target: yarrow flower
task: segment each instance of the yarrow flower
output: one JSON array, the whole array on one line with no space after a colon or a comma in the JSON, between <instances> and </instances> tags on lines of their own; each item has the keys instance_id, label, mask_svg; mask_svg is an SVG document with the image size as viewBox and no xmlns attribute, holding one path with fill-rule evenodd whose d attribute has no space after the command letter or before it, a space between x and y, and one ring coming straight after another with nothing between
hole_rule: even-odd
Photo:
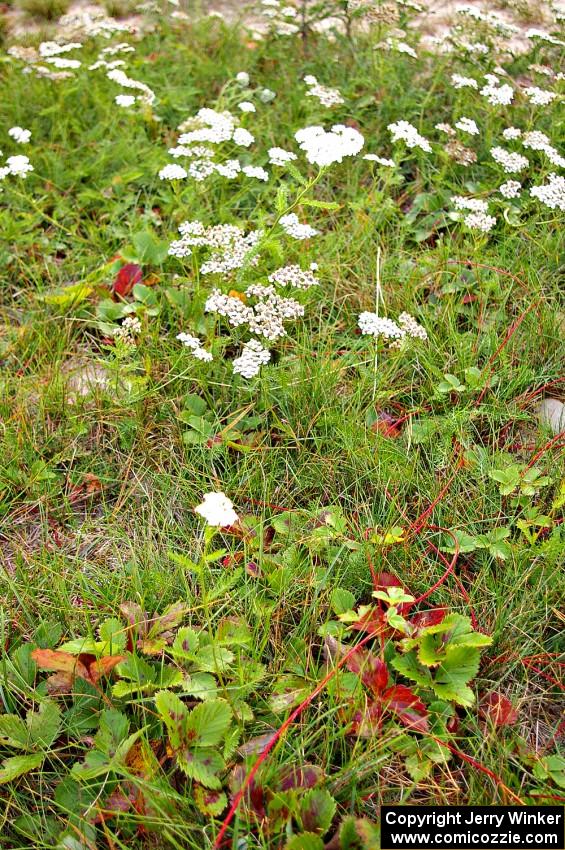
<instances>
[{"instance_id":1,"label":"yarrow flower","mask_svg":"<svg viewBox=\"0 0 565 850\"><path fill-rule=\"evenodd\" d=\"M460 120L455 123L455 127L459 129L464 132L468 133L472 135L478 135L480 131L475 121L471 119L463 116Z\"/></svg>"},{"instance_id":2,"label":"yarrow flower","mask_svg":"<svg viewBox=\"0 0 565 850\"><path fill-rule=\"evenodd\" d=\"M420 134L414 126L405 120L402 120L395 123L389 124L387 129L392 133L392 141L395 142L400 140L405 142L406 146L411 149L418 147L426 152L431 152L432 148L428 140Z\"/></svg>"},{"instance_id":3,"label":"yarrow flower","mask_svg":"<svg viewBox=\"0 0 565 850\"><path fill-rule=\"evenodd\" d=\"M236 80L238 84L245 88L249 87L250 79L248 72L239 72L236 76Z\"/></svg>"},{"instance_id":4,"label":"yarrow flower","mask_svg":"<svg viewBox=\"0 0 565 850\"><path fill-rule=\"evenodd\" d=\"M22 128L18 126L14 126L8 130L8 135L16 142L20 144L25 144L29 143L31 136L31 131Z\"/></svg>"},{"instance_id":5,"label":"yarrow flower","mask_svg":"<svg viewBox=\"0 0 565 850\"><path fill-rule=\"evenodd\" d=\"M344 157L356 155L362 148L364 144L364 137L354 128L343 125L334 125L328 133L320 126L310 126L302 129L295 133L295 138L310 163L322 167L328 166L336 162L341 162Z\"/></svg>"},{"instance_id":6,"label":"yarrow flower","mask_svg":"<svg viewBox=\"0 0 565 850\"><path fill-rule=\"evenodd\" d=\"M559 209L565 211L565 178L559 176L554 173L550 173L548 177L548 183L530 188L530 195L536 198L551 209Z\"/></svg>"},{"instance_id":7,"label":"yarrow flower","mask_svg":"<svg viewBox=\"0 0 565 850\"><path fill-rule=\"evenodd\" d=\"M228 527L233 525L238 522L238 516L234 509L233 504L223 491L218 491L205 494L202 503L194 509L206 522L210 527Z\"/></svg>"},{"instance_id":8,"label":"yarrow flower","mask_svg":"<svg viewBox=\"0 0 565 850\"><path fill-rule=\"evenodd\" d=\"M269 174L263 167L247 165L243 166L241 170L246 176L251 177L267 182L269 178Z\"/></svg>"},{"instance_id":9,"label":"yarrow flower","mask_svg":"<svg viewBox=\"0 0 565 850\"><path fill-rule=\"evenodd\" d=\"M295 213L290 213L281 217L279 222L286 234L298 240L304 240L318 235L319 231L307 224L299 222L298 217Z\"/></svg>"},{"instance_id":10,"label":"yarrow flower","mask_svg":"<svg viewBox=\"0 0 565 850\"><path fill-rule=\"evenodd\" d=\"M518 139L522 134L522 132L519 128L510 127L503 130L502 135L505 140L513 140Z\"/></svg>"},{"instance_id":11,"label":"yarrow flower","mask_svg":"<svg viewBox=\"0 0 565 850\"><path fill-rule=\"evenodd\" d=\"M287 151L279 147L274 147L269 149L269 162L274 165L283 166L289 162L297 159L297 155L293 152Z\"/></svg>"},{"instance_id":12,"label":"yarrow flower","mask_svg":"<svg viewBox=\"0 0 565 850\"><path fill-rule=\"evenodd\" d=\"M462 76L458 74L451 74L451 80L454 88L458 89L468 87L478 89L478 82L474 78Z\"/></svg>"},{"instance_id":13,"label":"yarrow flower","mask_svg":"<svg viewBox=\"0 0 565 850\"><path fill-rule=\"evenodd\" d=\"M251 339L244 345L241 355L232 361L233 369L234 374L239 374L248 379L254 377L259 373L261 366L269 362L271 355L269 350L263 347L259 340Z\"/></svg>"},{"instance_id":14,"label":"yarrow flower","mask_svg":"<svg viewBox=\"0 0 565 850\"><path fill-rule=\"evenodd\" d=\"M28 174L34 170L34 169L30 162L28 157L23 155L15 155L7 158L5 167L2 171L2 175L3 177L9 174L26 179Z\"/></svg>"},{"instance_id":15,"label":"yarrow flower","mask_svg":"<svg viewBox=\"0 0 565 850\"><path fill-rule=\"evenodd\" d=\"M213 355L204 349L199 339L185 332L181 332L176 337L183 345L191 350L195 358L205 362L211 362L213 359Z\"/></svg>"},{"instance_id":16,"label":"yarrow flower","mask_svg":"<svg viewBox=\"0 0 565 850\"><path fill-rule=\"evenodd\" d=\"M395 167L396 163L392 159L384 158L374 154L365 154L362 158L367 161L372 161L382 166L389 167Z\"/></svg>"},{"instance_id":17,"label":"yarrow flower","mask_svg":"<svg viewBox=\"0 0 565 850\"><path fill-rule=\"evenodd\" d=\"M499 191L502 196L509 199L516 198L520 196L521 188L521 182L511 180L504 183L499 187Z\"/></svg>"},{"instance_id":18,"label":"yarrow flower","mask_svg":"<svg viewBox=\"0 0 565 850\"><path fill-rule=\"evenodd\" d=\"M252 113L256 112L256 108L252 102L248 101L242 101L238 106L240 110L244 113Z\"/></svg>"},{"instance_id":19,"label":"yarrow flower","mask_svg":"<svg viewBox=\"0 0 565 850\"><path fill-rule=\"evenodd\" d=\"M116 104L122 107L127 108L134 105L136 101L136 97L131 95L117 95L114 99Z\"/></svg>"},{"instance_id":20,"label":"yarrow flower","mask_svg":"<svg viewBox=\"0 0 565 850\"><path fill-rule=\"evenodd\" d=\"M466 215L463 220L466 226L471 229L475 229L485 233L489 232L496 224L496 218L484 212L471 212Z\"/></svg>"},{"instance_id":21,"label":"yarrow flower","mask_svg":"<svg viewBox=\"0 0 565 850\"><path fill-rule=\"evenodd\" d=\"M141 321L135 316L126 316L120 326L117 327L114 331L114 338L120 342L124 346L131 348L135 347L137 343L136 337L141 331Z\"/></svg>"},{"instance_id":22,"label":"yarrow flower","mask_svg":"<svg viewBox=\"0 0 565 850\"><path fill-rule=\"evenodd\" d=\"M488 82L480 91L481 95L486 98L491 105L508 105L512 102L514 95L514 90L510 85L506 84L500 85L498 78L494 75L486 75Z\"/></svg>"},{"instance_id":23,"label":"yarrow flower","mask_svg":"<svg viewBox=\"0 0 565 850\"><path fill-rule=\"evenodd\" d=\"M307 96L317 97L321 104L327 108L342 104L345 102L338 89L322 86L314 76L309 75L304 78L304 82L309 86L309 90Z\"/></svg>"},{"instance_id":24,"label":"yarrow flower","mask_svg":"<svg viewBox=\"0 0 565 850\"><path fill-rule=\"evenodd\" d=\"M382 337L386 339L401 340L406 337L418 338L423 340L427 340L427 333L423 327L409 314L405 312L401 313L397 323L386 317L380 317L375 313L368 311L364 311L359 315L358 324L362 334L374 336L375 338Z\"/></svg>"},{"instance_id":25,"label":"yarrow flower","mask_svg":"<svg viewBox=\"0 0 565 850\"><path fill-rule=\"evenodd\" d=\"M524 93L533 105L549 105L557 96L557 94L553 92L545 90L532 86L524 89Z\"/></svg>"},{"instance_id":26,"label":"yarrow flower","mask_svg":"<svg viewBox=\"0 0 565 850\"><path fill-rule=\"evenodd\" d=\"M510 174L519 173L529 166L529 161L526 157L520 154L510 152L503 148L498 146L497 146L490 149L490 153L495 161L500 164L505 172Z\"/></svg>"},{"instance_id":27,"label":"yarrow flower","mask_svg":"<svg viewBox=\"0 0 565 850\"><path fill-rule=\"evenodd\" d=\"M212 252L208 260L202 264L200 270L202 274L215 273L229 275L236 269L242 267L247 261L252 266L257 265L259 256L248 257L250 251L252 251L264 233L260 230L252 231L245 236L243 229L233 225L218 225L207 228L199 221L185 221L179 227L180 239L172 242L169 247L169 254L180 258L189 256L194 246L210 248Z\"/></svg>"},{"instance_id":28,"label":"yarrow flower","mask_svg":"<svg viewBox=\"0 0 565 850\"><path fill-rule=\"evenodd\" d=\"M299 265L291 265L280 268L268 276L268 281L280 286L285 286L289 285L295 288L305 290L319 283L318 278L312 273L317 267L316 263L310 265L310 270L303 270Z\"/></svg>"},{"instance_id":29,"label":"yarrow flower","mask_svg":"<svg viewBox=\"0 0 565 850\"><path fill-rule=\"evenodd\" d=\"M158 175L161 180L175 180L187 178L188 173L186 169L179 165L174 163L172 163L165 166L160 170Z\"/></svg>"},{"instance_id":30,"label":"yarrow flower","mask_svg":"<svg viewBox=\"0 0 565 850\"><path fill-rule=\"evenodd\" d=\"M468 198L456 195L451 197L451 202L457 210L469 210L473 212L486 213L488 209L488 202L482 199Z\"/></svg>"}]
</instances>

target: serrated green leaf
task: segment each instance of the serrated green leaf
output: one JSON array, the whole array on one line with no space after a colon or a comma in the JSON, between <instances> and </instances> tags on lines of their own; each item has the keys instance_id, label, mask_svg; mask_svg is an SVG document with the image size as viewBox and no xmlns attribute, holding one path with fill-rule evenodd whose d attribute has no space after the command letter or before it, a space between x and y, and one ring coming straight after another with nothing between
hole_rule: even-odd
<instances>
[{"instance_id":1,"label":"serrated green leaf","mask_svg":"<svg viewBox=\"0 0 565 850\"><path fill-rule=\"evenodd\" d=\"M0 744L20 749L27 750L29 747L29 737L28 728L25 723L19 716L12 714L0 715Z\"/></svg>"},{"instance_id":2,"label":"serrated green leaf","mask_svg":"<svg viewBox=\"0 0 565 850\"><path fill-rule=\"evenodd\" d=\"M29 732L30 748L40 747L45 749L49 748L57 737L61 727L61 712L59 706L52 700L46 700L41 703L37 712L29 711L26 716L26 722Z\"/></svg>"},{"instance_id":3,"label":"serrated green leaf","mask_svg":"<svg viewBox=\"0 0 565 850\"><path fill-rule=\"evenodd\" d=\"M29 754L16 756L5 759L0 767L0 784L4 784L8 782L12 781L20 776L40 767L43 762L45 757L44 753Z\"/></svg>"},{"instance_id":4,"label":"serrated green leaf","mask_svg":"<svg viewBox=\"0 0 565 850\"><path fill-rule=\"evenodd\" d=\"M465 646L452 648L436 671L432 685L434 692L442 699L452 700L465 707L469 707L474 703L475 697L473 691L466 685L477 675L480 659L479 650Z\"/></svg>"},{"instance_id":5,"label":"serrated green leaf","mask_svg":"<svg viewBox=\"0 0 565 850\"><path fill-rule=\"evenodd\" d=\"M398 655L394 657L391 663L394 669L419 685L423 687L430 687L432 683L432 678L429 670L420 664L414 652L411 652L403 656Z\"/></svg>"},{"instance_id":6,"label":"serrated green leaf","mask_svg":"<svg viewBox=\"0 0 565 850\"><path fill-rule=\"evenodd\" d=\"M168 732L170 744L174 750L179 750L185 740L185 727L188 715L188 710L184 704L178 696L169 691L159 691L155 696L155 704L159 715L166 727Z\"/></svg>"},{"instance_id":7,"label":"serrated green leaf","mask_svg":"<svg viewBox=\"0 0 565 850\"><path fill-rule=\"evenodd\" d=\"M328 831L335 815L337 805L335 800L327 790L319 788L312 788L306 792L300 802L299 816L304 830L308 832L323 834Z\"/></svg>"},{"instance_id":8,"label":"serrated green leaf","mask_svg":"<svg viewBox=\"0 0 565 850\"><path fill-rule=\"evenodd\" d=\"M228 703L223 699L210 700L195 707L190 713L185 724L185 740L192 742L198 747L210 747L217 746L225 735L229 727L232 717L232 712Z\"/></svg>"},{"instance_id":9,"label":"serrated green leaf","mask_svg":"<svg viewBox=\"0 0 565 850\"><path fill-rule=\"evenodd\" d=\"M174 658L190 659L198 651L199 645L199 636L196 631L188 627L179 628L171 649Z\"/></svg>"},{"instance_id":10,"label":"serrated green leaf","mask_svg":"<svg viewBox=\"0 0 565 850\"><path fill-rule=\"evenodd\" d=\"M178 765L186 775L195 780L207 788L216 789L221 789L221 783L216 774L225 769L225 762L219 753L211 748L191 748L182 750L177 753L177 761Z\"/></svg>"}]
</instances>

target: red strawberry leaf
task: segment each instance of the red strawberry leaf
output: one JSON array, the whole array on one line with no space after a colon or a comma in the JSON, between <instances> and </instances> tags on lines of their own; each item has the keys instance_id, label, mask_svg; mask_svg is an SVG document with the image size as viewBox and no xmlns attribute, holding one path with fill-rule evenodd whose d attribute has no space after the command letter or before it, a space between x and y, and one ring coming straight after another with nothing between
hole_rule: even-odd
<instances>
[{"instance_id":1,"label":"red strawberry leaf","mask_svg":"<svg viewBox=\"0 0 565 850\"><path fill-rule=\"evenodd\" d=\"M383 696L387 709L395 714L404 725L416 731L424 733L429 732L428 716L428 712L425 705L416 694L407 687L402 685L396 685L389 688L384 692Z\"/></svg>"},{"instance_id":2,"label":"red strawberry leaf","mask_svg":"<svg viewBox=\"0 0 565 850\"><path fill-rule=\"evenodd\" d=\"M479 707L479 713L482 718L486 720L490 720L496 727L514 725L518 719L518 714L507 697L497 692L491 692L482 698Z\"/></svg>"},{"instance_id":3,"label":"red strawberry leaf","mask_svg":"<svg viewBox=\"0 0 565 850\"><path fill-rule=\"evenodd\" d=\"M359 674L364 685L369 688L377 695L381 694L384 690L388 682L388 672L386 664L377 657L366 650L358 649L348 658L347 665L348 669L354 673Z\"/></svg>"},{"instance_id":4,"label":"red strawberry leaf","mask_svg":"<svg viewBox=\"0 0 565 850\"><path fill-rule=\"evenodd\" d=\"M119 270L113 284L113 293L121 297L125 297L130 294L135 284L141 283L143 278L142 268L138 264L132 263L128 263Z\"/></svg>"}]
</instances>

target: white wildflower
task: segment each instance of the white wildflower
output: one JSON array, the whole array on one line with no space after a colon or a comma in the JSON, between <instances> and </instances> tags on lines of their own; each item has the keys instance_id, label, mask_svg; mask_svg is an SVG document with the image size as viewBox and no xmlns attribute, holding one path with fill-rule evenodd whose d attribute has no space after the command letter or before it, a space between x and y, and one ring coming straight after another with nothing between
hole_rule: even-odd
<instances>
[{"instance_id":1,"label":"white wildflower","mask_svg":"<svg viewBox=\"0 0 565 850\"><path fill-rule=\"evenodd\" d=\"M265 348L258 340L251 339L244 345L241 355L233 360L232 364L234 373L239 374L248 379L254 377L259 373L261 366L269 362L271 355L269 350Z\"/></svg>"},{"instance_id":2,"label":"white wildflower","mask_svg":"<svg viewBox=\"0 0 565 850\"><path fill-rule=\"evenodd\" d=\"M296 214L294 213L290 213L280 218L279 223L287 234L288 235L298 240L302 240L310 238L317 235L319 232L308 224L300 223Z\"/></svg>"},{"instance_id":3,"label":"white wildflower","mask_svg":"<svg viewBox=\"0 0 565 850\"><path fill-rule=\"evenodd\" d=\"M367 154L363 156L364 160L376 162L378 164L382 166L389 167L395 167L396 163L392 159L384 158L374 154Z\"/></svg>"},{"instance_id":4,"label":"white wildflower","mask_svg":"<svg viewBox=\"0 0 565 850\"><path fill-rule=\"evenodd\" d=\"M202 503L193 510L202 517L210 527L228 527L237 523L239 519L231 501L222 491L218 491L205 494Z\"/></svg>"},{"instance_id":5,"label":"white wildflower","mask_svg":"<svg viewBox=\"0 0 565 850\"><path fill-rule=\"evenodd\" d=\"M114 99L116 104L122 107L127 108L134 105L136 101L136 97L132 95L117 95Z\"/></svg>"},{"instance_id":6,"label":"white wildflower","mask_svg":"<svg viewBox=\"0 0 565 850\"><path fill-rule=\"evenodd\" d=\"M231 159L221 164L216 164L215 169L218 174L228 179L235 179L241 171L241 165L238 159Z\"/></svg>"},{"instance_id":7,"label":"white wildflower","mask_svg":"<svg viewBox=\"0 0 565 850\"><path fill-rule=\"evenodd\" d=\"M310 87L307 96L311 96L317 98L321 104L327 108L342 104L345 102L338 89L326 87L318 83L316 77L309 75L304 78L304 82Z\"/></svg>"},{"instance_id":8,"label":"white wildflower","mask_svg":"<svg viewBox=\"0 0 565 850\"><path fill-rule=\"evenodd\" d=\"M505 172L510 174L519 173L529 166L529 161L526 157L520 154L510 152L503 148L498 146L497 146L490 149L490 153L495 161L500 164Z\"/></svg>"},{"instance_id":9,"label":"white wildflower","mask_svg":"<svg viewBox=\"0 0 565 850\"><path fill-rule=\"evenodd\" d=\"M503 131L502 135L505 140L513 140L518 139L522 135L522 131L520 129L512 127L508 127Z\"/></svg>"},{"instance_id":10,"label":"white wildflower","mask_svg":"<svg viewBox=\"0 0 565 850\"><path fill-rule=\"evenodd\" d=\"M477 213L486 213L488 210L488 202L482 199L470 198L456 195L451 197L451 202L457 210L468 210Z\"/></svg>"},{"instance_id":11,"label":"white wildflower","mask_svg":"<svg viewBox=\"0 0 565 850\"><path fill-rule=\"evenodd\" d=\"M540 105L544 106L549 104L557 97L556 93L538 88L538 87L533 86L524 89L524 93L533 105Z\"/></svg>"},{"instance_id":12,"label":"white wildflower","mask_svg":"<svg viewBox=\"0 0 565 850\"><path fill-rule=\"evenodd\" d=\"M377 314L369 311L364 311L359 316L358 323L362 334L367 334L376 337L382 336L388 339L398 339L404 337L404 332L399 325L389 318L377 316Z\"/></svg>"},{"instance_id":13,"label":"white wildflower","mask_svg":"<svg viewBox=\"0 0 565 850\"><path fill-rule=\"evenodd\" d=\"M509 84L498 85L498 81L494 82L490 82L480 90L480 94L487 99L491 105L508 105L512 102L514 94L513 88ZM488 75L492 77L494 75Z\"/></svg>"},{"instance_id":14,"label":"white wildflower","mask_svg":"<svg viewBox=\"0 0 565 850\"><path fill-rule=\"evenodd\" d=\"M239 85L245 88L249 87L250 79L250 75L246 72L242 71L237 74L235 79Z\"/></svg>"},{"instance_id":15,"label":"white wildflower","mask_svg":"<svg viewBox=\"0 0 565 850\"><path fill-rule=\"evenodd\" d=\"M313 164L323 167L342 161L344 157L356 155L362 148L364 144L364 137L354 128L343 125L334 125L328 133L320 126L310 126L302 129L295 133L295 138L304 152L308 161Z\"/></svg>"},{"instance_id":16,"label":"white wildflower","mask_svg":"<svg viewBox=\"0 0 565 850\"><path fill-rule=\"evenodd\" d=\"M182 166L172 163L165 166L160 170L158 175L161 180L172 180L183 179L188 176L188 172Z\"/></svg>"},{"instance_id":17,"label":"white wildflower","mask_svg":"<svg viewBox=\"0 0 565 850\"><path fill-rule=\"evenodd\" d=\"M312 263L309 270L303 270L299 265L291 265L279 268L268 277L269 282L273 283L280 286L285 286L289 285L295 288L305 290L319 283L318 279L313 273L317 268L317 264Z\"/></svg>"},{"instance_id":18,"label":"white wildflower","mask_svg":"<svg viewBox=\"0 0 565 850\"><path fill-rule=\"evenodd\" d=\"M33 171L34 169L30 162L28 157L23 155L15 155L7 158L5 167L8 169L8 173L26 179L28 173Z\"/></svg>"},{"instance_id":19,"label":"white wildflower","mask_svg":"<svg viewBox=\"0 0 565 850\"><path fill-rule=\"evenodd\" d=\"M269 149L269 162L274 165L283 166L289 162L297 159L297 155L293 152L287 151L279 147L274 147Z\"/></svg>"},{"instance_id":20,"label":"white wildflower","mask_svg":"<svg viewBox=\"0 0 565 850\"><path fill-rule=\"evenodd\" d=\"M20 144L25 144L29 143L31 136L31 131L20 127L16 126L8 129L8 135L16 142Z\"/></svg>"},{"instance_id":21,"label":"white wildflower","mask_svg":"<svg viewBox=\"0 0 565 850\"><path fill-rule=\"evenodd\" d=\"M469 87L474 89L478 89L478 82L474 78L462 76L458 74L451 74L451 81L455 89L459 89Z\"/></svg>"},{"instance_id":22,"label":"white wildflower","mask_svg":"<svg viewBox=\"0 0 565 850\"><path fill-rule=\"evenodd\" d=\"M191 350L194 357L204 362L211 362L213 359L213 355L204 349L199 339L185 332L181 332L176 337L183 345Z\"/></svg>"},{"instance_id":23,"label":"white wildflower","mask_svg":"<svg viewBox=\"0 0 565 850\"><path fill-rule=\"evenodd\" d=\"M559 209L565 211L565 178L559 176L552 172L548 177L548 183L539 186L535 186L530 189L530 195L538 199L544 204L552 209Z\"/></svg>"},{"instance_id":24,"label":"white wildflower","mask_svg":"<svg viewBox=\"0 0 565 850\"><path fill-rule=\"evenodd\" d=\"M253 103L249 101L243 101L238 104L238 108L244 113L253 113L257 111Z\"/></svg>"},{"instance_id":25,"label":"white wildflower","mask_svg":"<svg viewBox=\"0 0 565 850\"><path fill-rule=\"evenodd\" d=\"M208 297L205 303L204 310L206 312L215 313L226 318L232 327L238 327L244 324L248 324L253 316L253 310L238 297L223 294L219 289L214 289Z\"/></svg>"},{"instance_id":26,"label":"white wildflower","mask_svg":"<svg viewBox=\"0 0 565 850\"><path fill-rule=\"evenodd\" d=\"M259 91L258 96L260 101L265 104L270 102L275 99L276 95L273 91L267 88L264 88Z\"/></svg>"},{"instance_id":27,"label":"white wildflower","mask_svg":"<svg viewBox=\"0 0 565 850\"><path fill-rule=\"evenodd\" d=\"M269 178L269 174L263 167L257 166L245 165L241 170L246 176L255 178L265 182L267 182Z\"/></svg>"},{"instance_id":28,"label":"white wildflower","mask_svg":"<svg viewBox=\"0 0 565 850\"><path fill-rule=\"evenodd\" d=\"M388 125L388 129L392 135L392 141L395 142L400 140L405 142L406 146L411 149L418 147L426 152L431 152L432 148L428 140L420 134L414 126L405 120L402 120Z\"/></svg>"},{"instance_id":29,"label":"white wildflower","mask_svg":"<svg viewBox=\"0 0 565 850\"><path fill-rule=\"evenodd\" d=\"M480 131L475 121L471 119L463 116L460 120L455 123L455 127L459 129L464 132L468 133L472 135L478 135Z\"/></svg>"},{"instance_id":30,"label":"white wildflower","mask_svg":"<svg viewBox=\"0 0 565 850\"><path fill-rule=\"evenodd\" d=\"M521 183L518 181L510 180L500 185L499 190L500 194L504 197L509 199L516 198L520 196L521 188Z\"/></svg>"},{"instance_id":31,"label":"white wildflower","mask_svg":"<svg viewBox=\"0 0 565 850\"><path fill-rule=\"evenodd\" d=\"M254 136L247 130L243 128L239 127L234 130L233 135L233 141L237 146L248 147L252 144L255 140Z\"/></svg>"},{"instance_id":32,"label":"white wildflower","mask_svg":"<svg viewBox=\"0 0 565 850\"><path fill-rule=\"evenodd\" d=\"M483 212L470 212L463 218L464 222L469 228L478 230L487 233L496 225L496 218Z\"/></svg>"}]
</instances>

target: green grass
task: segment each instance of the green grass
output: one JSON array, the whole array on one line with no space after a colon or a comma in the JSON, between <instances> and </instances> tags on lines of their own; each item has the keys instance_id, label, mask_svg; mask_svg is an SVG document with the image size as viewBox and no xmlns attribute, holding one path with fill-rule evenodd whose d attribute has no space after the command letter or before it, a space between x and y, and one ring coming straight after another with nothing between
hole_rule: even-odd
<instances>
[{"instance_id":1,"label":"green grass","mask_svg":"<svg viewBox=\"0 0 565 850\"><path fill-rule=\"evenodd\" d=\"M337 623L336 587L355 608L373 603L371 568L393 574L418 598L443 576L450 532L470 535L448 579L422 604L476 617L479 630L493 637L470 684L478 703L492 690L509 698L519 713L515 724L497 728L473 706L455 709L461 723L445 740L501 777L497 784L455 754L416 781L397 746L402 727L388 717L383 728L366 738L351 734L352 706L363 707L365 698L353 673L342 669L277 744L261 770L261 784L276 796L281 775L295 765L314 764L324 772L319 784L338 804L324 833L327 843L347 816L378 822L378 806L385 802L483 804L552 802L558 795L559 656L562 651L562 442L538 422L535 405L544 394L559 397L563 370L562 217L528 195L507 203L494 191L507 178L487 152L499 143L529 156L526 185L540 185L555 168L541 155L501 139L505 126L545 132L555 144L564 121L558 104L537 108L520 96L512 107L492 107L476 92L451 88L452 71L479 78L494 67L490 58L435 57L419 49L419 60L374 49L386 31L330 43L324 38L250 40L216 21L173 22L160 15L158 27L125 55L128 75L149 85L158 96L153 108L120 109L112 99L122 90L101 71L87 71L106 41L85 40L80 69L61 81L22 74L18 59L1 63L0 126L30 128L32 142L20 147L2 132L3 155L27 154L35 170L25 181L9 177L0 184L0 510L2 638L1 711L21 715L45 701L45 672L21 673L29 647L55 648L63 641L91 635L128 600L157 613L180 598L188 607L183 621L213 641L226 618L244 619L250 632L228 671L216 671L219 693L235 711L240 745L281 725L288 710L273 711L271 695L287 688L305 697L328 671L322 645L328 631L350 645L361 635ZM55 697L63 716L40 767L0 786L2 847L212 847L226 806L212 817L197 810L192 782L175 765L151 692L113 697L116 670L104 686L106 700L77 678L73 697ZM268 184L248 178L172 184L157 179L180 123L203 106L231 110L253 98L258 112L245 120L257 143L233 154L266 167L269 146L298 150L292 134L305 125L357 122L369 151L398 161L394 172L352 156L325 172L309 196L336 209L299 205L298 216L321 231L314 240L295 242L277 231L268 240L259 268L213 285L243 289L282 264L318 262L320 285L299 296L306 312L272 348L272 362L251 382L233 375L231 364L243 337L203 315L203 298L212 285L193 262L163 256L183 219L270 228L280 201L290 204L300 188L292 173L273 166ZM135 350L115 347L100 324L99 309L123 260L140 261L157 314L138 307L142 330ZM111 704L124 714L142 741L153 741L153 755L78 783L68 772L90 752L100 712ZM382 295L379 312L394 319L405 309L425 327L429 338L392 351L356 331L358 313L375 308L377 282ZM243 531L206 540L194 509L207 491L224 490L241 518ZM468 170L448 157L436 122L474 117L482 133L465 141L479 156ZM488 236L474 234L451 216L453 194L489 198L498 224ZM290 834L286 819L248 826L242 811L236 827L252 847L283 847ZM387 124L406 118L435 143L432 155L391 144ZM535 454L543 484L505 494L489 473L518 464L520 482ZM514 81L534 62L557 63L559 48L541 42L505 66ZM346 104L327 111L305 93L305 73L340 89ZM136 806L103 821L97 814L120 783L136 793ZM213 364L200 364L174 339L180 330L196 333L215 354ZM232 81L241 69L250 73L252 87L278 93L267 105ZM242 757L226 744L222 788ZM299 834L301 790L290 803L292 831ZM400 541L384 545L369 538L402 527ZM374 423L385 413L401 424L391 434ZM63 288L80 282L89 287L74 301ZM444 391L446 373L465 385L460 391ZM310 180L317 174L301 156L295 165ZM150 233L153 248L143 257L139 233ZM281 525L281 510L296 512L297 525ZM15 755L3 736L0 713L0 756ZM203 552L221 548L226 550L202 566ZM492 533L502 528L506 538L494 549ZM91 711L83 728L73 715ZM396 652L389 634L386 661ZM186 684L178 692L195 705Z\"/></svg>"}]
</instances>

